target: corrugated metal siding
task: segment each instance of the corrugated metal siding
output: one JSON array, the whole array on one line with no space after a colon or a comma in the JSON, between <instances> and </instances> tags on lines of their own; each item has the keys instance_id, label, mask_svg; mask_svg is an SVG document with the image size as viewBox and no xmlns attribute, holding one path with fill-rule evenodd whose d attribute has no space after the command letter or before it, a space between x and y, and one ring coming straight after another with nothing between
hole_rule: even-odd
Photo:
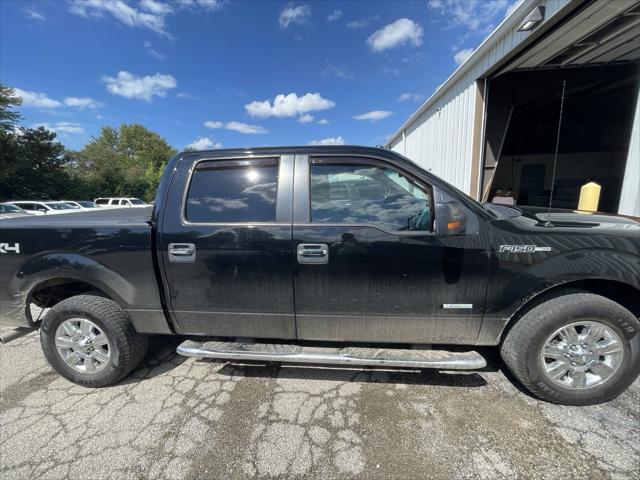
<instances>
[{"instance_id":1,"label":"corrugated metal siding","mask_svg":"<svg viewBox=\"0 0 640 480\"><path fill-rule=\"evenodd\" d=\"M474 108L477 92L475 82L519 44L530 33L517 31L518 24L509 30L481 57L469 59L474 63L464 67L468 68L465 74L449 86L437 92L426 103L427 109L405 126L404 130L390 140L389 147L407 157L467 193L471 192L471 172L474 123ZM547 21L571 0L546 0L538 3L546 6L546 16ZM530 2L532 8L537 2Z\"/></svg>"},{"instance_id":2,"label":"corrugated metal siding","mask_svg":"<svg viewBox=\"0 0 640 480\"><path fill-rule=\"evenodd\" d=\"M618 212L622 214L640 217L640 120L640 90L636 104L635 114L630 141L624 178Z\"/></svg>"}]
</instances>

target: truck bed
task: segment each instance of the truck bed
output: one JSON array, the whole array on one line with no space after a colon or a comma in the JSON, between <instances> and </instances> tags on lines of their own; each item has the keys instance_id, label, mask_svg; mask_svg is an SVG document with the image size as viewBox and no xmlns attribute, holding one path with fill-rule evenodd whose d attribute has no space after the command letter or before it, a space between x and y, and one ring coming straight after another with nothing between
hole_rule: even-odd
<instances>
[{"instance_id":1,"label":"truck bed","mask_svg":"<svg viewBox=\"0 0 640 480\"><path fill-rule=\"evenodd\" d=\"M1 243L7 247L1 257L0 282L0 308L4 324L26 327L32 326L33 320L24 308L28 296L33 296L34 303L43 303L34 293L49 287L47 278L54 285L64 281L73 282L100 290L119 303L129 315L136 328L140 331L157 330L158 323L169 333L161 304L154 256L152 228L149 222L153 207L109 209L62 214L25 217L2 221L0 225Z\"/></svg>"}]
</instances>

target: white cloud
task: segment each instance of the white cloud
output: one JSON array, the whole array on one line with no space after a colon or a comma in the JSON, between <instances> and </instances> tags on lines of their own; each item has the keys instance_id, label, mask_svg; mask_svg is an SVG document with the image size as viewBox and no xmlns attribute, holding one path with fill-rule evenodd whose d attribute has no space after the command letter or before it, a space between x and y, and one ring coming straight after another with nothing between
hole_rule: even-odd
<instances>
[{"instance_id":1,"label":"white cloud","mask_svg":"<svg viewBox=\"0 0 640 480\"><path fill-rule=\"evenodd\" d=\"M40 21L45 21L46 19L45 15L33 8L28 8L24 9L24 11L25 15L30 19Z\"/></svg>"},{"instance_id":2,"label":"white cloud","mask_svg":"<svg viewBox=\"0 0 640 480\"><path fill-rule=\"evenodd\" d=\"M81 109L87 108L90 109L95 109L102 106L103 104L89 97L66 97L64 100L64 104L69 107L73 107Z\"/></svg>"},{"instance_id":3,"label":"white cloud","mask_svg":"<svg viewBox=\"0 0 640 480\"><path fill-rule=\"evenodd\" d=\"M99 18L109 15L128 27L135 27L148 29L166 37L172 37L167 30L167 17L174 12L173 5L192 10L196 8L212 11L222 7L223 2L219 0L178 0L174 2L163 2L156 0L140 0L136 7L124 0L69 0L69 12L84 17L94 17Z\"/></svg>"},{"instance_id":4,"label":"white cloud","mask_svg":"<svg viewBox=\"0 0 640 480\"><path fill-rule=\"evenodd\" d=\"M14 88L15 95L16 95L22 98L22 106L26 107L47 108L58 108L64 105L60 101L50 98L46 94L38 92L29 91L25 91L18 88Z\"/></svg>"},{"instance_id":5,"label":"white cloud","mask_svg":"<svg viewBox=\"0 0 640 480\"><path fill-rule=\"evenodd\" d=\"M48 130L57 134L84 134L85 132L84 128L79 123L71 122L59 122L55 124L42 123L34 125L33 128L43 127Z\"/></svg>"},{"instance_id":6,"label":"white cloud","mask_svg":"<svg viewBox=\"0 0 640 480\"><path fill-rule=\"evenodd\" d=\"M188 145L187 144L187 148L189 148L197 150L218 149L222 147L222 144L211 139L207 137L200 137Z\"/></svg>"},{"instance_id":7,"label":"white cloud","mask_svg":"<svg viewBox=\"0 0 640 480\"><path fill-rule=\"evenodd\" d=\"M331 76L337 78L353 80L354 76L347 71L343 66L334 65L327 61L324 69L322 73L326 76Z\"/></svg>"},{"instance_id":8,"label":"white cloud","mask_svg":"<svg viewBox=\"0 0 640 480\"><path fill-rule=\"evenodd\" d=\"M235 121L231 121L226 123L219 121L205 121L204 124L205 127L211 129L220 129L224 128L228 130L234 131L245 134L264 134L269 133L268 130L261 126L248 124L241 122Z\"/></svg>"},{"instance_id":9,"label":"white cloud","mask_svg":"<svg viewBox=\"0 0 640 480\"><path fill-rule=\"evenodd\" d=\"M454 61L455 61L457 65L461 65L463 63L473 54L474 50L473 48L466 48L468 49L464 49L457 51L454 55Z\"/></svg>"},{"instance_id":10,"label":"white cloud","mask_svg":"<svg viewBox=\"0 0 640 480\"><path fill-rule=\"evenodd\" d=\"M392 111L378 110L368 112L364 113L353 116L353 118L357 120L374 121L379 121L392 115Z\"/></svg>"},{"instance_id":11,"label":"white cloud","mask_svg":"<svg viewBox=\"0 0 640 480\"><path fill-rule=\"evenodd\" d=\"M45 93L29 91L25 91L16 87L14 90L16 95L22 98L22 105L25 107L29 107L50 109L59 108L64 106L82 109L86 108L93 109L103 106L103 104L89 97L74 97L76 96L67 97L62 101L51 98Z\"/></svg>"},{"instance_id":12,"label":"white cloud","mask_svg":"<svg viewBox=\"0 0 640 480\"><path fill-rule=\"evenodd\" d=\"M474 32L486 33L493 27L493 22L500 19L500 15L509 7L509 0L447 0L446 2L441 0L431 0L428 4L428 8L437 12L445 17L451 24L463 26Z\"/></svg>"},{"instance_id":13,"label":"white cloud","mask_svg":"<svg viewBox=\"0 0 640 480\"><path fill-rule=\"evenodd\" d=\"M177 3L182 7L191 8L196 7L200 7L206 10L213 11L222 8L224 1L222 0L177 0Z\"/></svg>"},{"instance_id":14,"label":"white cloud","mask_svg":"<svg viewBox=\"0 0 640 480\"><path fill-rule=\"evenodd\" d=\"M322 98L319 93L308 93L300 97L295 93L291 93L287 95L280 94L275 97L272 104L269 100L259 101L254 101L244 106L249 115L263 118L272 116L281 118L286 117L292 117L311 112L329 109L335 106L335 102Z\"/></svg>"},{"instance_id":15,"label":"white cloud","mask_svg":"<svg viewBox=\"0 0 640 480\"><path fill-rule=\"evenodd\" d=\"M312 115L308 114L304 114L298 118L298 122L305 124L308 123L313 122L314 118Z\"/></svg>"},{"instance_id":16,"label":"white cloud","mask_svg":"<svg viewBox=\"0 0 640 480\"><path fill-rule=\"evenodd\" d=\"M367 40L367 43L373 52L379 52L391 48L406 44L414 46L418 46L422 44L423 29L420 25L407 18L401 18L390 24L389 24L373 33Z\"/></svg>"},{"instance_id":17,"label":"white cloud","mask_svg":"<svg viewBox=\"0 0 640 480\"><path fill-rule=\"evenodd\" d=\"M165 16L173 11L172 7L168 4L156 1L157 0L140 0L140 5L141 9L153 14Z\"/></svg>"},{"instance_id":18,"label":"white cloud","mask_svg":"<svg viewBox=\"0 0 640 480\"><path fill-rule=\"evenodd\" d=\"M317 123L322 125L326 125L330 123L327 119L321 119L317 121Z\"/></svg>"},{"instance_id":19,"label":"white cloud","mask_svg":"<svg viewBox=\"0 0 640 480\"><path fill-rule=\"evenodd\" d=\"M345 140L340 136L336 137L329 137L318 140L314 140L309 142L308 145L320 146L321 145L343 145L345 144Z\"/></svg>"},{"instance_id":20,"label":"white cloud","mask_svg":"<svg viewBox=\"0 0 640 480\"><path fill-rule=\"evenodd\" d=\"M359 19L352 21L349 22L345 25L349 28L353 29L357 29L365 27L369 25L374 21L379 19L381 15L376 15L371 17Z\"/></svg>"},{"instance_id":21,"label":"white cloud","mask_svg":"<svg viewBox=\"0 0 640 480\"><path fill-rule=\"evenodd\" d=\"M70 12L83 17L100 17L109 14L128 27L135 27L146 28L165 36L170 36L166 29L166 24L165 17L169 12L164 9L162 14L151 11L143 11L131 6L122 0L72 0L70 3ZM160 4L149 0L148 4Z\"/></svg>"},{"instance_id":22,"label":"white cloud","mask_svg":"<svg viewBox=\"0 0 640 480\"><path fill-rule=\"evenodd\" d=\"M280 27L286 28L293 24L293 25L297 24L300 25L305 23L311 14L311 7L308 5L300 5L295 8L292 4L288 4L280 13L279 20Z\"/></svg>"},{"instance_id":23,"label":"white cloud","mask_svg":"<svg viewBox=\"0 0 640 480\"><path fill-rule=\"evenodd\" d=\"M225 127L226 129L238 132L245 134L265 134L269 132L261 126L256 125L252 125L240 122L234 121L226 123Z\"/></svg>"},{"instance_id":24,"label":"white cloud","mask_svg":"<svg viewBox=\"0 0 640 480\"><path fill-rule=\"evenodd\" d=\"M177 98L192 100L199 100L199 97L192 95L186 92L178 92L176 95Z\"/></svg>"},{"instance_id":25,"label":"white cloud","mask_svg":"<svg viewBox=\"0 0 640 480\"><path fill-rule=\"evenodd\" d=\"M333 12L325 19L329 22L332 22L337 20L341 18L343 16L343 12L340 10L333 10Z\"/></svg>"},{"instance_id":26,"label":"white cloud","mask_svg":"<svg viewBox=\"0 0 640 480\"><path fill-rule=\"evenodd\" d=\"M424 95L416 93L406 92L408 93L403 93L398 97L398 101L400 102L409 101L420 101L424 99L425 97Z\"/></svg>"},{"instance_id":27,"label":"white cloud","mask_svg":"<svg viewBox=\"0 0 640 480\"><path fill-rule=\"evenodd\" d=\"M144 41L143 46L146 52L151 56L159 60L163 60L167 57L166 56L155 49L150 41Z\"/></svg>"},{"instance_id":28,"label":"white cloud","mask_svg":"<svg viewBox=\"0 0 640 480\"><path fill-rule=\"evenodd\" d=\"M107 84L107 88L110 93L128 98L140 99L150 102L154 96L165 97L168 90L176 87L177 83L175 79L172 75L158 73L154 75L148 75L143 77L135 75L126 71L120 71L116 77L103 76L103 81Z\"/></svg>"}]
</instances>

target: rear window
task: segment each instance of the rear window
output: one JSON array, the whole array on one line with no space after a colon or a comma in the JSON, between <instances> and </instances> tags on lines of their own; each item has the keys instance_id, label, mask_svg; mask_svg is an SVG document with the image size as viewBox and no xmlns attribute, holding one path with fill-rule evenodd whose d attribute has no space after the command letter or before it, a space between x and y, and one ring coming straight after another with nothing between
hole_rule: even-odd
<instances>
[{"instance_id":1,"label":"rear window","mask_svg":"<svg viewBox=\"0 0 640 480\"><path fill-rule=\"evenodd\" d=\"M209 223L235 223L276 222L276 199L278 175L278 166L277 159L260 159L248 161L238 161L202 162L194 171L187 196L185 216L190 222Z\"/></svg>"},{"instance_id":2,"label":"rear window","mask_svg":"<svg viewBox=\"0 0 640 480\"><path fill-rule=\"evenodd\" d=\"M68 204L61 202L50 202L45 204L50 208L54 210L67 210L75 208Z\"/></svg>"},{"instance_id":3,"label":"rear window","mask_svg":"<svg viewBox=\"0 0 640 480\"><path fill-rule=\"evenodd\" d=\"M109 203L109 200L107 199L98 199L94 202L98 205L105 205Z\"/></svg>"}]
</instances>

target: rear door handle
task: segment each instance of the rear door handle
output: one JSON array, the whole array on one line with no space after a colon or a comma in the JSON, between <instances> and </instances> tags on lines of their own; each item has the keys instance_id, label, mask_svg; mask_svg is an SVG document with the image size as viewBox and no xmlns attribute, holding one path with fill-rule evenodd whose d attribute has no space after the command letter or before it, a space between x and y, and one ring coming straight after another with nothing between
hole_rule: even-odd
<instances>
[{"instance_id":1,"label":"rear door handle","mask_svg":"<svg viewBox=\"0 0 640 480\"><path fill-rule=\"evenodd\" d=\"M329 247L325 244L299 244L297 248L297 261L301 264L327 264L329 259Z\"/></svg>"},{"instance_id":2,"label":"rear door handle","mask_svg":"<svg viewBox=\"0 0 640 480\"><path fill-rule=\"evenodd\" d=\"M170 262L177 263L190 263L195 262L195 257L196 249L194 244L188 243L172 243L168 245L168 254Z\"/></svg>"}]
</instances>

